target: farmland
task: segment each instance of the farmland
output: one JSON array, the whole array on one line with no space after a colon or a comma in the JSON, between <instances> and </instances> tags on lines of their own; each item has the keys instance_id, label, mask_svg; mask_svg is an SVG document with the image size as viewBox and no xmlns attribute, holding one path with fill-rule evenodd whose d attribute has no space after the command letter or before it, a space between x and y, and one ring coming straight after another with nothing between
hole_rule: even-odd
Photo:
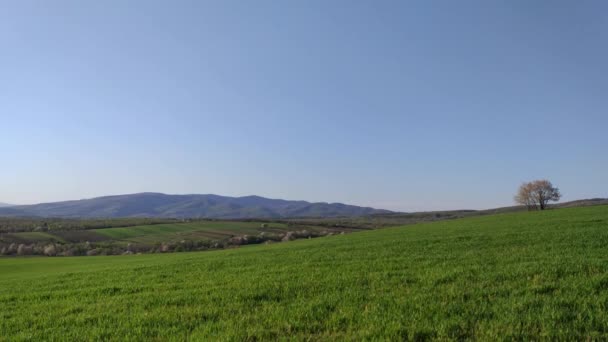
<instances>
[{"instance_id":1,"label":"farmland","mask_svg":"<svg viewBox=\"0 0 608 342\"><path fill-rule=\"evenodd\" d=\"M288 336L295 339L452 339L475 338L484 340L507 339L608 339L608 206L597 206L534 212L513 213L420 224L278 244L250 246L212 252L64 258L0 258L0 336L17 340L66 340L235 339L239 340L276 339Z\"/></svg>"},{"instance_id":2,"label":"farmland","mask_svg":"<svg viewBox=\"0 0 608 342\"><path fill-rule=\"evenodd\" d=\"M216 238L219 236L227 236L251 234L257 234L260 232L261 224L257 222L195 222L197 223L169 224L131 227L127 228L120 228L98 229L93 232L100 234L112 239L136 242L158 240L164 237L171 237L175 239L186 236L190 236L206 238ZM286 224L278 224L267 224L263 230L267 231L278 230L280 231L286 228Z\"/></svg>"},{"instance_id":3,"label":"farmland","mask_svg":"<svg viewBox=\"0 0 608 342\"><path fill-rule=\"evenodd\" d=\"M518 212L526 209L521 206L483 210L464 210L381 214L355 217L334 217L266 219L243 219L239 220L154 218L115 218L97 219L0 217L0 256L31 255L64 256L113 255L143 253L197 251L228 248L242 245L268 243L303 238L307 238L428 222ZM606 199L597 198L557 204L550 207L557 208L602 205L608 203Z\"/></svg>"},{"instance_id":4,"label":"farmland","mask_svg":"<svg viewBox=\"0 0 608 342\"><path fill-rule=\"evenodd\" d=\"M85 229L79 230L70 229L66 230L56 229L45 231L31 231L0 234L0 255L60 255L64 256L131 253L136 252L161 252L216 249L239 245L251 244L320 236L336 233L349 232L356 229L317 226L278 222L194 220L190 222L159 223L148 225L108 228ZM53 254L45 253L44 249L52 246Z\"/></svg>"}]
</instances>

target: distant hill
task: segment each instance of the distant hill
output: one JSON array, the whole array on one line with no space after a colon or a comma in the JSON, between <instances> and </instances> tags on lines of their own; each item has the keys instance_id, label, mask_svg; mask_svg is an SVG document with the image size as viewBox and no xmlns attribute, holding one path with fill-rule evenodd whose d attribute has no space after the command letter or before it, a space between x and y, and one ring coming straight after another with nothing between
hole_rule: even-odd
<instances>
[{"instance_id":1,"label":"distant hill","mask_svg":"<svg viewBox=\"0 0 608 342\"><path fill-rule=\"evenodd\" d=\"M586 199L578 200L567 202L559 203L552 206L559 208L574 207L590 206L599 205L608 205L608 198L593 198L591 199Z\"/></svg>"},{"instance_id":2,"label":"distant hill","mask_svg":"<svg viewBox=\"0 0 608 342\"><path fill-rule=\"evenodd\" d=\"M78 218L154 217L191 218L212 218L233 219L256 218L333 217L350 217L389 213L391 211L334 203L312 203L304 201L292 201L277 199L270 199L257 196L235 197L230 197L215 195L170 195L158 193L140 193L136 194L101 197L81 200L18 206L0 208L0 216L24 216Z\"/></svg>"},{"instance_id":3,"label":"distant hill","mask_svg":"<svg viewBox=\"0 0 608 342\"><path fill-rule=\"evenodd\" d=\"M6 207L10 207L14 205L0 202L0 208Z\"/></svg>"},{"instance_id":4,"label":"distant hill","mask_svg":"<svg viewBox=\"0 0 608 342\"><path fill-rule=\"evenodd\" d=\"M399 226L427 222L462 218L524 211L528 210L523 206L511 206L498 208L479 210L466 209L460 210L430 211L422 212L393 212L360 217L332 218L333 217L321 218L300 218L286 220L293 224L305 224L347 227L361 229L374 229L384 227ZM608 205L608 198L591 198L551 204L547 208L552 209Z\"/></svg>"}]
</instances>

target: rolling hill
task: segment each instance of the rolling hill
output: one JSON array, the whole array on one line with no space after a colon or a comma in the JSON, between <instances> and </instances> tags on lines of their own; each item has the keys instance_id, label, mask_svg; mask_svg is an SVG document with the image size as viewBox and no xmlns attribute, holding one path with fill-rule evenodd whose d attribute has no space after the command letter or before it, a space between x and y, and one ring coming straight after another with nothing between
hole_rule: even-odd
<instances>
[{"instance_id":1,"label":"rolling hill","mask_svg":"<svg viewBox=\"0 0 608 342\"><path fill-rule=\"evenodd\" d=\"M18 206L0 208L0 216L24 216L78 218L156 217L187 218L209 218L228 219L263 218L320 217L349 217L388 213L391 211L349 205L338 203L314 203L303 201L292 201L277 199L270 199L258 196L230 197L215 195L170 195L158 193L139 193L137 194L110 196L81 200Z\"/></svg>"},{"instance_id":2,"label":"rolling hill","mask_svg":"<svg viewBox=\"0 0 608 342\"><path fill-rule=\"evenodd\" d=\"M10 340L226 340L251 341L274 340L395 340L482 340L606 340L608 336L608 255L608 205L532 212L508 213L421 224L322 238L209 252L96 257L30 258L0 258L0 335Z\"/></svg>"}]
</instances>

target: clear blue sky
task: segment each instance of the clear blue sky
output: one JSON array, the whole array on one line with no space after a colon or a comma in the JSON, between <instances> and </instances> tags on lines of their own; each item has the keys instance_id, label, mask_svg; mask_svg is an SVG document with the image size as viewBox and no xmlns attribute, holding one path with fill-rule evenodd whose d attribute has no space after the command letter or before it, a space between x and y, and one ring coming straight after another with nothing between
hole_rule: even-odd
<instances>
[{"instance_id":1,"label":"clear blue sky","mask_svg":"<svg viewBox=\"0 0 608 342\"><path fill-rule=\"evenodd\" d=\"M608 195L608 2L602 1L182 1L37 1L15 0L0 3L0 201L21 204L148 191L172 193L210 193L350 203L399 210L419 210L491 207L510 204L520 182L544 177L561 188L566 200Z\"/></svg>"}]
</instances>

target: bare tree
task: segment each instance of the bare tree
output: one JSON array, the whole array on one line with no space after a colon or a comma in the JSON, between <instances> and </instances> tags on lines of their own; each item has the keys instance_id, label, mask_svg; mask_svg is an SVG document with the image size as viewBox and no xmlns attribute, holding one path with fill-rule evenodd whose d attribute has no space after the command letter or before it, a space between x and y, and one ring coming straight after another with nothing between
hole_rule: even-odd
<instances>
[{"instance_id":1,"label":"bare tree","mask_svg":"<svg viewBox=\"0 0 608 342\"><path fill-rule=\"evenodd\" d=\"M536 204L532 195L532 187L531 183L526 182L521 184L517 193L514 198L515 202L522 205L525 205L528 211L536 209Z\"/></svg>"},{"instance_id":2,"label":"bare tree","mask_svg":"<svg viewBox=\"0 0 608 342\"><path fill-rule=\"evenodd\" d=\"M549 201L557 201L561 198L561 194L558 188L553 186L551 182L547 180L536 180L521 185L515 197L516 202L522 205L526 205L529 210L536 209L545 210Z\"/></svg>"},{"instance_id":3,"label":"bare tree","mask_svg":"<svg viewBox=\"0 0 608 342\"><path fill-rule=\"evenodd\" d=\"M547 180L539 180L532 182L532 194L536 201L540 207L540 210L544 210L546 208L549 201L559 201L561 197L561 194L558 188L553 186L551 182Z\"/></svg>"}]
</instances>

